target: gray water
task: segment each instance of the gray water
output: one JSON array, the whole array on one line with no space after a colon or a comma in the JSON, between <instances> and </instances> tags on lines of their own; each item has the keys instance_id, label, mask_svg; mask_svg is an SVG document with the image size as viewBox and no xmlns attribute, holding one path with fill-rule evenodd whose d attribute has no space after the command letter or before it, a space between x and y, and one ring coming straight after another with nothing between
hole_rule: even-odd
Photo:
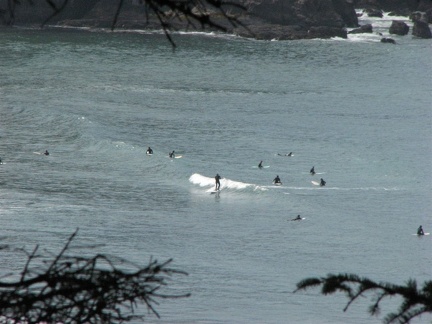
<instances>
[{"instance_id":1,"label":"gray water","mask_svg":"<svg viewBox=\"0 0 432 324\"><path fill-rule=\"evenodd\" d=\"M174 51L161 33L118 33L12 29L0 31L0 158L0 215L2 244L31 249L37 244L55 254L78 227L77 244L102 244L95 251L125 258L143 266L153 257L161 261L174 258L172 266L190 274L186 277L174 277L165 292L193 294L187 299L164 300L156 307L162 319L149 315L145 321L153 323L379 323L386 313L397 309L400 299L385 301L381 317L370 317L366 311L371 299L362 299L343 312L346 300L342 295L322 296L315 290L293 294L297 282L307 277L346 272L403 285L411 277L422 283L432 277L431 236L415 237L418 225L432 233L432 178L431 41L400 37L396 46L380 43L374 38L364 39L263 42L216 35L175 35L178 50ZM0 273L20 272L25 256L1 251ZM223 176L221 194L211 195L216 172ZM328 183L324 188L311 184L322 177ZM274 176L280 175L283 186L272 186ZM181 159L168 159L168 153L174 149ZM306 219L300 222L289 221L300 213ZM153 147L154 156L146 156L147 146ZM431 321L431 317L424 316L414 323ZM261 159L268 168L256 168ZM313 165L318 175L308 174ZM35 154L49 150L50 156ZM291 157L277 155L292 152Z\"/></svg>"}]
</instances>

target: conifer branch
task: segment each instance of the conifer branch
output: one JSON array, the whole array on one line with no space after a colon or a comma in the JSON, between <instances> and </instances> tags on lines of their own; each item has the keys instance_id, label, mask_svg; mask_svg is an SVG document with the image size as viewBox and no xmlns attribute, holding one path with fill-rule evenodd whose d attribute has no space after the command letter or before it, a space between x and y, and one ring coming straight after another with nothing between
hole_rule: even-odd
<instances>
[{"instance_id":1,"label":"conifer branch","mask_svg":"<svg viewBox=\"0 0 432 324\"><path fill-rule=\"evenodd\" d=\"M136 319L143 319L144 315L136 314L138 306L141 305L148 309L150 314L160 317L155 307L160 299L189 297L190 293L172 294L161 293L162 288L167 286L168 279L175 275L187 275L187 273L170 267L171 260L161 263L156 260L150 260L146 267L137 267L133 264L125 260L98 254L92 257L74 256L66 255L72 250L71 243L77 234L77 230L71 236L61 251L51 260L45 256L36 254L38 246L30 253L26 253L27 261L18 279L12 279L17 276L4 277L0 279L0 321L21 323L24 319L30 323L49 322L78 323L121 323ZM38 262L43 265L34 264Z\"/></svg>"},{"instance_id":2,"label":"conifer branch","mask_svg":"<svg viewBox=\"0 0 432 324\"><path fill-rule=\"evenodd\" d=\"M343 308L346 312L353 302L366 293L373 292L377 295L373 298L373 303L369 308L370 315L378 315L380 311L380 303L387 297L398 295L404 299L397 312L388 314L383 320L385 324L396 323L403 324L408 323L414 318L426 313L432 313L432 281L426 281L420 290L417 289L417 284L415 280L410 280L404 285L396 285L388 283L378 283L366 278L362 278L354 274L330 274L323 278L307 278L297 283L297 288L294 292L302 291L311 288L322 286L321 293L325 295L340 292L344 292L348 299L347 305Z\"/></svg>"}]
</instances>

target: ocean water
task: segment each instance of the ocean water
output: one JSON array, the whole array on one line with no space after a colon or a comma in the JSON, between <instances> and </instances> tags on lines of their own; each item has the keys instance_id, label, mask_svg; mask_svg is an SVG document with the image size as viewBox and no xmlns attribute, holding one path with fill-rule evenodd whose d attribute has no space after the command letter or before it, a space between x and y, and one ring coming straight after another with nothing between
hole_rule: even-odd
<instances>
[{"instance_id":1,"label":"ocean water","mask_svg":"<svg viewBox=\"0 0 432 324\"><path fill-rule=\"evenodd\" d=\"M190 275L172 278L164 293L192 293L188 299L162 300L156 308L162 318L148 314L147 323L379 323L386 313L396 310L401 300L395 298L384 302L381 316L368 316L369 295L342 312L347 300L341 295L323 296L316 290L293 293L297 282L309 276L324 276L329 273L354 273L376 280L402 284L412 277L420 284L432 277L431 236L415 237L418 225L432 233L432 162L431 41L392 36L398 45L380 44L378 34L350 36L349 40L257 41L213 34L177 34L173 37L179 48L174 51L161 33L52 30L0 29L0 167L0 243L31 250L37 245L56 254L78 227L77 244L99 245L96 250L84 251L123 257L143 266L151 259L174 259L172 266ZM25 260L24 255L1 251L0 274L21 271ZM212 195L215 173L222 175L220 195ZM385 33L386 19L374 23L377 32ZM311 184L322 177L328 183L324 188ZM273 186L272 180L279 174L283 186ZM174 149L182 158L170 159L167 154ZM413 323L431 322L430 314ZM289 221L299 214L306 219L300 222ZM153 157L145 154L149 145L154 151ZM260 161L269 168L256 168ZM314 165L316 176L308 174ZM40 153L49 150L49 157Z\"/></svg>"}]
</instances>

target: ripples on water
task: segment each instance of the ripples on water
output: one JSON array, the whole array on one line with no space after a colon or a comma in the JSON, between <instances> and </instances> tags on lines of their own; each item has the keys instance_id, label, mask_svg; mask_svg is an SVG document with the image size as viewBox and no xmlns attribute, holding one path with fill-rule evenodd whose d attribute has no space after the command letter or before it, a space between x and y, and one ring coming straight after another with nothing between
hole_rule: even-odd
<instances>
[{"instance_id":1,"label":"ripples on water","mask_svg":"<svg viewBox=\"0 0 432 324\"><path fill-rule=\"evenodd\" d=\"M412 276L420 281L430 278L430 239L412 236L418 226L430 227L432 177L426 170L431 160L431 115L428 84L431 76L430 41L398 38L399 45L391 47L371 41L329 41L263 42L234 38L176 35L180 47L174 53L162 35L87 33L50 31L4 30L1 37L0 124L0 156L5 163L0 169L0 212L3 243L32 248L36 243L57 252L77 226L82 243L105 244L98 250L145 264L152 255L161 260L173 257L176 265L191 275L172 281L172 289L192 291L191 299L164 302L158 307L162 320L150 318L148 322L169 323L374 323L378 320L367 315L367 302L360 302L344 313L344 297L318 297L314 292L292 295L296 282L307 276L321 276L331 272L354 272L379 280L402 283ZM21 258L2 253L2 273L21 269ZM220 195L209 195L216 172L224 178L225 185ZM310 183L323 176L328 186L319 189ZM276 173L282 178L283 187L271 185ZM184 158L171 160L167 155L173 149ZM287 222L298 214L307 218L301 222ZM149 145L156 152L152 157L144 154ZM269 169L255 168L262 159ZM318 174L313 177L307 173L313 165ZM50 150L50 157L32 153ZM389 311L395 309L397 302L389 302ZM293 151L293 157L277 156Z\"/></svg>"}]
</instances>

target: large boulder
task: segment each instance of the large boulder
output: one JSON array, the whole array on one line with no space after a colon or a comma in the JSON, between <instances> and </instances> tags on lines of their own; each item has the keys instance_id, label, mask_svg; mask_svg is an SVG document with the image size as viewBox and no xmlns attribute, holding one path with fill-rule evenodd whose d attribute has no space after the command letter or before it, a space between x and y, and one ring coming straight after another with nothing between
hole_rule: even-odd
<instances>
[{"instance_id":1,"label":"large boulder","mask_svg":"<svg viewBox=\"0 0 432 324\"><path fill-rule=\"evenodd\" d=\"M403 36L408 34L409 30L409 26L403 21L395 20L393 20L391 25L389 29L389 33Z\"/></svg>"},{"instance_id":2,"label":"large boulder","mask_svg":"<svg viewBox=\"0 0 432 324\"><path fill-rule=\"evenodd\" d=\"M429 27L428 23L421 21L415 21L413 26L412 35L421 38L428 39L432 38L432 33Z\"/></svg>"},{"instance_id":3,"label":"large boulder","mask_svg":"<svg viewBox=\"0 0 432 324\"><path fill-rule=\"evenodd\" d=\"M346 26L355 27L358 23L354 8L354 3L350 0L245 0L244 2L249 14L260 18L270 23L284 25L299 25L307 27L314 26L319 26L336 27L340 28Z\"/></svg>"},{"instance_id":4,"label":"large boulder","mask_svg":"<svg viewBox=\"0 0 432 324\"><path fill-rule=\"evenodd\" d=\"M373 31L372 25L370 24L366 24L364 25L363 25L358 28L352 30L348 33L351 34L368 33L372 33Z\"/></svg>"},{"instance_id":5,"label":"large boulder","mask_svg":"<svg viewBox=\"0 0 432 324\"><path fill-rule=\"evenodd\" d=\"M421 38L428 39L432 38L432 34L431 31L429 27L427 14L424 12L418 12L418 11L413 13L410 17L411 19L414 23L413 28L412 35Z\"/></svg>"}]
</instances>

